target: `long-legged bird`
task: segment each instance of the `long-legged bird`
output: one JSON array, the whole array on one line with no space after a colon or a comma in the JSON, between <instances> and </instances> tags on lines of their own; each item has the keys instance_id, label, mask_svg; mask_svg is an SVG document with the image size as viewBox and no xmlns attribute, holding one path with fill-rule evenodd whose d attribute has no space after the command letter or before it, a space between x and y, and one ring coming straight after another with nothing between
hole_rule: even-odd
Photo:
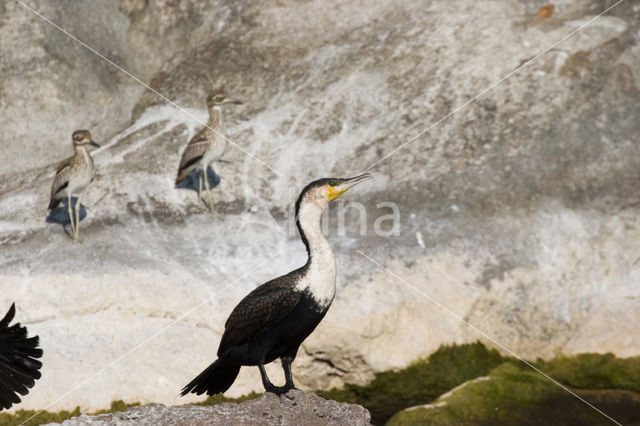
<instances>
[{"instance_id":1,"label":"long-legged bird","mask_svg":"<svg viewBox=\"0 0 640 426\"><path fill-rule=\"evenodd\" d=\"M43 352L39 347L39 336L27 337L27 329L18 323L10 325L15 315L15 304L12 304L8 312L0 321L0 410L10 408L13 404L22 401L18 395L24 396L41 376L40 369L43 364L35 358L40 358Z\"/></svg>"},{"instance_id":2,"label":"long-legged bird","mask_svg":"<svg viewBox=\"0 0 640 426\"><path fill-rule=\"evenodd\" d=\"M80 203L79 196L86 188L95 176L95 169L93 160L87 148L88 144L99 148L99 146L92 138L91 133L87 130L76 130L72 136L72 141L74 148L74 155L70 158L59 165L52 184L50 197L49 210L55 209L59 205L63 198L67 198L67 206L72 228L74 241L79 243L79 215ZM78 197L75 201L75 216L73 213L72 196Z\"/></svg>"},{"instance_id":3,"label":"long-legged bird","mask_svg":"<svg viewBox=\"0 0 640 426\"><path fill-rule=\"evenodd\" d=\"M331 178L314 181L303 189L296 203L296 222L302 240L307 250L308 258L304 266L258 287L247 295L234 309L225 324L225 329L217 353L218 359L182 389L181 396L190 393L211 395L224 392L234 383L241 366L258 366L266 392L282 393L294 388L291 365L301 344L312 332L323 318L332 303L336 289L336 262L330 245L322 233L320 220L323 212L330 202L358 183L369 178L369 173L351 178ZM286 381L284 386L275 386L268 378L264 366L277 358L281 359Z\"/></svg>"},{"instance_id":4,"label":"long-legged bird","mask_svg":"<svg viewBox=\"0 0 640 426\"><path fill-rule=\"evenodd\" d=\"M230 97L223 91L218 90L209 94L206 101L209 113L209 119L207 125L191 138L183 152L179 166L175 186L179 185L195 170L198 174L198 203L202 200L201 193L204 188L208 195L208 206L212 215L216 216L211 195L209 193L209 180L207 176L207 168L215 162L220 161L228 144L222 133L223 129L221 107L226 104L242 104L242 102Z\"/></svg>"}]
</instances>

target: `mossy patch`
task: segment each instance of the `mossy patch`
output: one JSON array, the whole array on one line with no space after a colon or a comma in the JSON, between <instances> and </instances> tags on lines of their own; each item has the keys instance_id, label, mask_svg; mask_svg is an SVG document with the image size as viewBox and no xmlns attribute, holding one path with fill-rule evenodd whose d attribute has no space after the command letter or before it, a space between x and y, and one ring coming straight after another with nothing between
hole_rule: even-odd
<instances>
[{"instance_id":1,"label":"mossy patch","mask_svg":"<svg viewBox=\"0 0 640 426\"><path fill-rule=\"evenodd\" d=\"M53 412L43 411L25 424L30 426L39 425L54 422L60 422L82 414L78 406L76 409L72 411L65 410L57 412ZM17 410L14 414L4 413L0 413L0 426L16 426L21 424L38 412L35 410Z\"/></svg>"},{"instance_id":2,"label":"mossy patch","mask_svg":"<svg viewBox=\"0 0 640 426\"><path fill-rule=\"evenodd\" d=\"M487 374L505 360L496 350L491 350L479 343L461 345L443 346L426 359L422 359L399 371L390 371L378 373L373 381L365 386L347 384L344 388L317 392L323 397L339 401L360 404L367 408L372 416L372 423L378 425L384 424L393 414L407 407L432 401L443 393L467 381Z\"/></svg>"},{"instance_id":3,"label":"mossy patch","mask_svg":"<svg viewBox=\"0 0 640 426\"><path fill-rule=\"evenodd\" d=\"M42 411L40 414L37 410L17 410L14 414L0 413L0 426L12 426L19 425L26 421L25 425L32 426L55 422L59 423L70 418L79 416L82 414L78 406L72 411L64 410L57 412ZM122 399L111 403L110 408L97 411L90 414L95 415L123 411L131 407L140 405L140 403L125 403ZM38 414L30 420L37 412Z\"/></svg>"},{"instance_id":4,"label":"mossy patch","mask_svg":"<svg viewBox=\"0 0 640 426\"><path fill-rule=\"evenodd\" d=\"M582 354L571 357L559 357L549 361L540 360L536 363L539 368L564 384L583 389L625 389L640 392L640 357L636 357L621 359L610 353L604 354Z\"/></svg>"},{"instance_id":5,"label":"mossy patch","mask_svg":"<svg viewBox=\"0 0 640 426\"><path fill-rule=\"evenodd\" d=\"M389 420L387 426L399 426L428 424L433 425L593 425L613 424L606 417L529 367L513 361L508 361L493 370L488 377L469 382L425 407L406 410L398 413ZM640 424L640 394L626 390L594 390L572 389L576 394L623 424Z\"/></svg>"}]
</instances>

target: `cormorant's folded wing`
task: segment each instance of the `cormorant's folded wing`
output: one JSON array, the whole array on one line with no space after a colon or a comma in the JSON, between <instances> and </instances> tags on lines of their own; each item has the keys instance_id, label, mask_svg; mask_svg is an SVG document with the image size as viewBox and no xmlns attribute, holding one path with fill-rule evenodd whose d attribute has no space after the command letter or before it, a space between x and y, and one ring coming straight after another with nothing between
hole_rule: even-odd
<instances>
[{"instance_id":1,"label":"cormorant's folded wing","mask_svg":"<svg viewBox=\"0 0 640 426\"><path fill-rule=\"evenodd\" d=\"M292 272L290 274L277 278L260 286L247 295L234 309L225 324L225 331L218 350L219 357L230 348L244 343L252 336L272 328L280 323L292 311L299 301L300 293L294 289L294 277Z\"/></svg>"},{"instance_id":2,"label":"cormorant's folded wing","mask_svg":"<svg viewBox=\"0 0 640 426\"><path fill-rule=\"evenodd\" d=\"M27 395L29 388L34 386L36 380L42 376L39 370L42 366L41 362L35 359L42 357L42 350L38 348L39 340L38 336L27 338L27 328L17 323L13 325L9 325L15 314L15 304L12 304L8 312L0 322L0 409L10 408L12 404L20 402L18 394Z\"/></svg>"}]
</instances>

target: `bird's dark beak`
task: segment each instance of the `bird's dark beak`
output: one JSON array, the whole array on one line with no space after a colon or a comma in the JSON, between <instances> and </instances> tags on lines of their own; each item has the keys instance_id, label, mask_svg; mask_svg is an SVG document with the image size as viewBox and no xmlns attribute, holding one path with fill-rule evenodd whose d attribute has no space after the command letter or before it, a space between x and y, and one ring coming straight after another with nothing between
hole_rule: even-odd
<instances>
[{"instance_id":1,"label":"bird's dark beak","mask_svg":"<svg viewBox=\"0 0 640 426\"><path fill-rule=\"evenodd\" d=\"M90 145L95 146L93 147L98 147L99 149L100 145L99 144L92 140L90 143Z\"/></svg>"},{"instance_id":2,"label":"bird's dark beak","mask_svg":"<svg viewBox=\"0 0 640 426\"><path fill-rule=\"evenodd\" d=\"M239 100L229 97L225 97L225 98L222 103L225 104L232 104L239 105L243 104L243 102Z\"/></svg>"},{"instance_id":3,"label":"bird's dark beak","mask_svg":"<svg viewBox=\"0 0 640 426\"><path fill-rule=\"evenodd\" d=\"M350 178L340 180L338 184L333 187L329 186L328 194L329 202L337 198L344 193L359 183L368 180L372 178L372 175L369 173L364 173L364 174Z\"/></svg>"}]
</instances>

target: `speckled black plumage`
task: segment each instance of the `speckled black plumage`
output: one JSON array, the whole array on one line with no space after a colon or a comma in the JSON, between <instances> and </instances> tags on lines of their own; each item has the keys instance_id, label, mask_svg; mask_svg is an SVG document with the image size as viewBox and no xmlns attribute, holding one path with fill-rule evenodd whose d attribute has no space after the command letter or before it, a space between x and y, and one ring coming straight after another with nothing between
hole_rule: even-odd
<instances>
[{"instance_id":1,"label":"speckled black plumage","mask_svg":"<svg viewBox=\"0 0 640 426\"><path fill-rule=\"evenodd\" d=\"M218 351L218 356L222 356L232 347L246 343L250 337L263 332L280 323L293 309L299 301L301 293L294 289L299 276L303 273L303 269L299 269L288 274L277 278L259 286L242 299L232 312L225 324L225 330Z\"/></svg>"},{"instance_id":2,"label":"speckled black plumage","mask_svg":"<svg viewBox=\"0 0 640 426\"><path fill-rule=\"evenodd\" d=\"M0 409L8 409L15 403L19 403L21 398L17 395L26 395L29 389L33 387L36 380L41 377L40 369L42 365L36 358L42 357L42 350L38 348L39 342L38 336L27 337L27 329L18 323L10 325L15 315L15 304L12 304L8 312L0 322Z\"/></svg>"}]
</instances>

